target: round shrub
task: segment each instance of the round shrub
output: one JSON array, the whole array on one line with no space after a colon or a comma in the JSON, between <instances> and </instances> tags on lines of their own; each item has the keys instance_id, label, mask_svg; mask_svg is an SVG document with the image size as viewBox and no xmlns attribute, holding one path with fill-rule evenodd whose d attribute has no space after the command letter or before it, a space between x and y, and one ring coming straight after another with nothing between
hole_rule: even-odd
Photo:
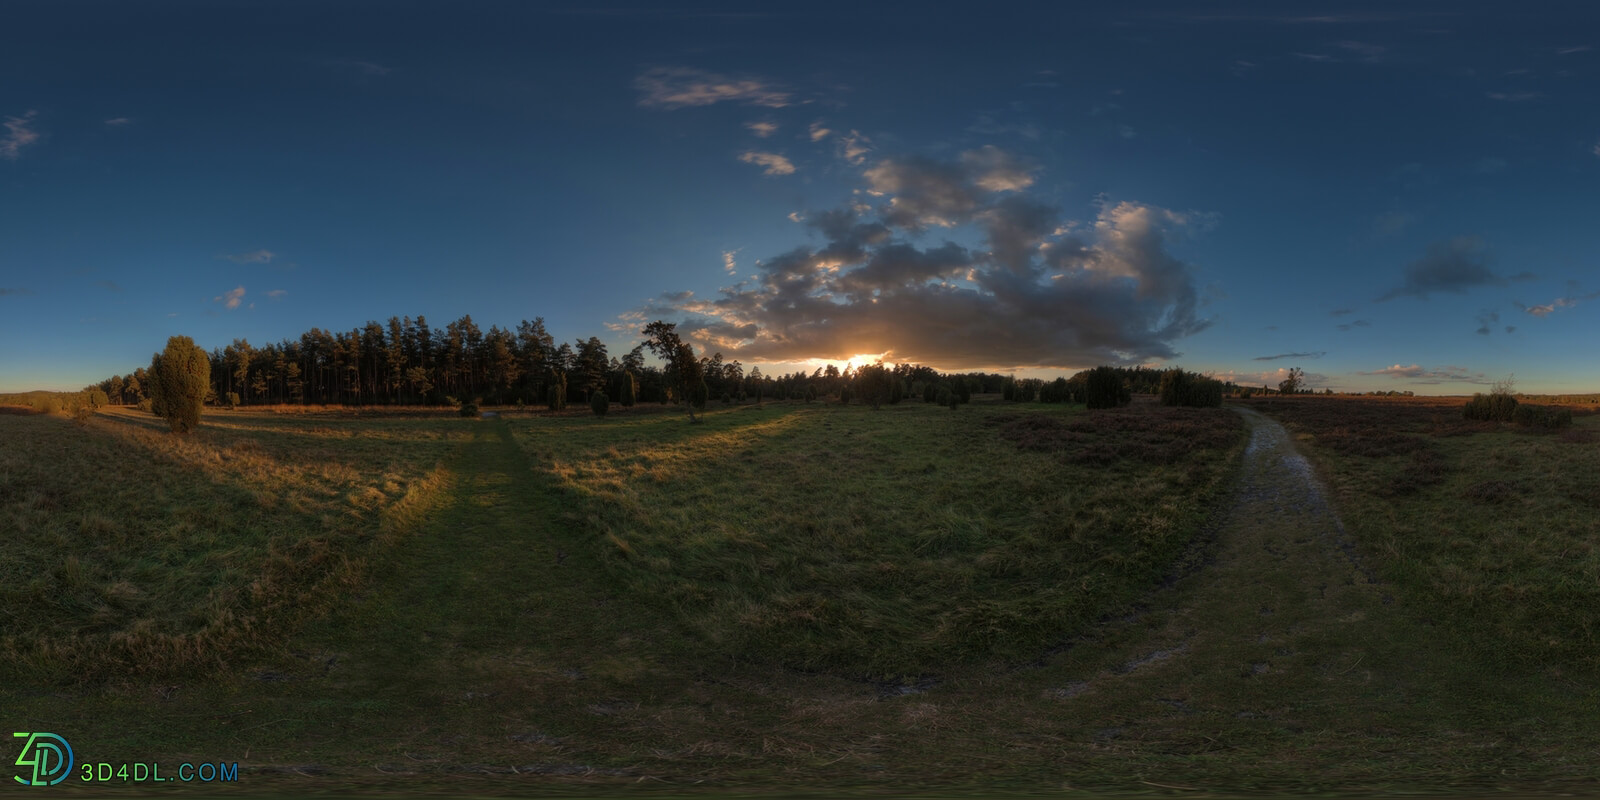
<instances>
[{"instance_id":1,"label":"round shrub","mask_svg":"<svg viewBox=\"0 0 1600 800\"><path fill-rule=\"evenodd\" d=\"M590 397L590 407L595 416L604 418L609 410L610 402L608 396L603 392L597 391Z\"/></svg>"},{"instance_id":2,"label":"round shrub","mask_svg":"<svg viewBox=\"0 0 1600 800\"><path fill-rule=\"evenodd\" d=\"M470 418L476 418L480 416L480 411L476 403L466 402L461 405L459 409L460 416Z\"/></svg>"}]
</instances>

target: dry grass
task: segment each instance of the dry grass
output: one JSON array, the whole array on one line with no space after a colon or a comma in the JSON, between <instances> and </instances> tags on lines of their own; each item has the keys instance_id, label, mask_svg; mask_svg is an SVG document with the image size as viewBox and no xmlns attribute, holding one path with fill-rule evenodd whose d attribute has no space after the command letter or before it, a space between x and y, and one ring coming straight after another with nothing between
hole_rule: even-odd
<instances>
[{"instance_id":1,"label":"dry grass","mask_svg":"<svg viewBox=\"0 0 1600 800\"><path fill-rule=\"evenodd\" d=\"M414 524L442 481L435 467L452 437L437 430L394 424L333 431L312 417L262 427L243 415L211 415L192 436L173 436L152 416L120 409L80 426L50 417L0 417L0 530L9 550L0 575L0 648L13 665L41 674L80 678L166 672L222 663L239 648L270 643L289 626L365 580L364 562L374 537Z\"/></svg>"}]
</instances>

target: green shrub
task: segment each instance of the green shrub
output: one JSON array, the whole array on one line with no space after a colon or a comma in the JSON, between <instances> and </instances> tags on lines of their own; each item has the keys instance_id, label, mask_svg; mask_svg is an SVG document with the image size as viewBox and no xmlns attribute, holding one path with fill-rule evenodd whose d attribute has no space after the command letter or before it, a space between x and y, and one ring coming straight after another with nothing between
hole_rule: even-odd
<instances>
[{"instance_id":1,"label":"green shrub","mask_svg":"<svg viewBox=\"0 0 1600 800\"><path fill-rule=\"evenodd\" d=\"M958 404L957 398L952 390L947 386L942 385L938 387L933 399L940 405L950 406L953 410Z\"/></svg>"},{"instance_id":2,"label":"green shrub","mask_svg":"<svg viewBox=\"0 0 1600 800\"><path fill-rule=\"evenodd\" d=\"M174 433L187 433L199 423L205 398L210 389L210 360L206 353L187 336L172 336L164 351L153 356L149 373L154 410L166 418Z\"/></svg>"},{"instance_id":3,"label":"green shrub","mask_svg":"<svg viewBox=\"0 0 1600 800\"><path fill-rule=\"evenodd\" d=\"M841 405L848 405L851 399L851 394L850 389L847 385L840 388L839 400Z\"/></svg>"},{"instance_id":4,"label":"green shrub","mask_svg":"<svg viewBox=\"0 0 1600 800\"><path fill-rule=\"evenodd\" d=\"M61 405L59 400L54 395L49 396L45 396L35 400L34 405L36 409L43 413L48 414L58 413L61 409Z\"/></svg>"},{"instance_id":5,"label":"green shrub","mask_svg":"<svg viewBox=\"0 0 1600 800\"><path fill-rule=\"evenodd\" d=\"M227 406L231 409L236 408L240 405L241 399L238 393L234 392L228 392L226 395Z\"/></svg>"},{"instance_id":6,"label":"green shrub","mask_svg":"<svg viewBox=\"0 0 1600 800\"><path fill-rule=\"evenodd\" d=\"M1222 384L1218 381L1193 373L1188 373L1178 367L1165 371L1162 375L1159 391L1160 403L1165 406L1220 407L1222 399Z\"/></svg>"},{"instance_id":7,"label":"green shrub","mask_svg":"<svg viewBox=\"0 0 1600 800\"><path fill-rule=\"evenodd\" d=\"M1090 409L1112 408L1128 404L1131 400L1131 392L1116 369L1108 366L1101 366L1089 371L1086 377L1084 392L1086 405Z\"/></svg>"},{"instance_id":8,"label":"green shrub","mask_svg":"<svg viewBox=\"0 0 1600 800\"><path fill-rule=\"evenodd\" d=\"M808 384L806 387L804 394L804 401L809 404L815 400L816 394L814 387Z\"/></svg>"},{"instance_id":9,"label":"green shrub","mask_svg":"<svg viewBox=\"0 0 1600 800\"><path fill-rule=\"evenodd\" d=\"M1520 404L1515 407L1513 414L1513 421L1517 424L1525 426L1553 429L1558 428L1566 428L1572 426L1572 413L1570 409L1557 407L1528 404Z\"/></svg>"},{"instance_id":10,"label":"green shrub","mask_svg":"<svg viewBox=\"0 0 1600 800\"><path fill-rule=\"evenodd\" d=\"M597 391L590 397L590 407L595 416L604 418L609 410L610 402L608 396L603 392Z\"/></svg>"},{"instance_id":11,"label":"green shrub","mask_svg":"<svg viewBox=\"0 0 1600 800\"><path fill-rule=\"evenodd\" d=\"M626 408L634 406L636 401L638 389L637 380L631 371L623 371L620 400L621 405Z\"/></svg>"},{"instance_id":12,"label":"green shrub","mask_svg":"<svg viewBox=\"0 0 1600 800\"><path fill-rule=\"evenodd\" d=\"M1487 394L1477 393L1463 408L1464 419L1471 420L1511 422L1516 412L1519 403L1514 396L1499 393Z\"/></svg>"},{"instance_id":13,"label":"green shrub","mask_svg":"<svg viewBox=\"0 0 1600 800\"><path fill-rule=\"evenodd\" d=\"M480 416L480 410L477 404L473 402L464 402L459 408L459 412L460 416L468 418L476 418Z\"/></svg>"},{"instance_id":14,"label":"green shrub","mask_svg":"<svg viewBox=\"0 0 1600 800\"><path fill-rule=\"evenodd\" d=\"M147 397L139 400L137 404L138 410L149 413L155 413L153 407L153 401Z\"/></svg>"}]
</instances>

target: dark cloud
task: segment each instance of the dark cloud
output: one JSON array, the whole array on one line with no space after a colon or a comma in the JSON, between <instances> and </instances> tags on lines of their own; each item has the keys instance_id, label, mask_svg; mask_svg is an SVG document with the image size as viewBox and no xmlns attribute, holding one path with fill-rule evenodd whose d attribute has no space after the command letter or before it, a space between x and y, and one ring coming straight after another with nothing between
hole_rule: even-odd
<instances>
[{"instance_id":1,"label":"dark cloud","mask_svg":"<svg viewBox=\"0 0 1600 800\"><path fill-rule=\"evenodd\" d=\"M31 294L30 290L22 288L6 288L0 287L0 296L17 296Z\"/></svg>"},{"instance_id":2,"label":"dark cloud","mask_svg":"<svg viewBox=\"0 0 1600 800\"><path fill-rule=\"evenodd\" d=\"M1355 313L1355 309L1347 308L1339 308L1341 309L1336 309L1329 312L1329 316L1342 316Z\"/></svg>"},{"instance_id":3,"label":"dark cloud","mask_svg":"<svg viewBox=\"0 0 1600 800\"><path fill-rule=\"evenodd\" d=\"M917 231L929 226L952 227L969 222L993 193L1023 190L1033 183L1031 167L995 147L986 147L964 153L954 163L916 156L886 160L864 172L872 194L891 198L882 213L884 222L899 228Z\"/></svg>"},{"instance_id":4,"label":"dark cloud","mask_svg":"<svg viewBox=\"0 0 1600 800\"><path fill-rule=\"evenodd\" d=\"M1381 302L1407 295L1425 299L1430 293L1461 293L1478 286L1505 285L1508 280L1495 274L1489 269L1484 245L1478 237L1466 236L1432 244L1424 256L1407 266L1403 285L1377 298Z\"/></svg>"},{"instance_id":5,"label":"dark cloud","mask_svg":"<svg viewBox=\"0 0 1600 800\"><path fill-rule=\"evenodd\" d=\"M1268 356L1255 357L1251 360L1258 361L1267 361L1283 359L1319 359L1326 355L1326 351L1315 351L1313 352L1286 353Z\"/></svg>"},{"instance_id":6,"label":"dark cloud","mask_svg":"<svg viewBox=\"0 0 1600 800\"><path fill-rule=\"evenodd\" d=\"M1356 327L1370 327L1370 322L1363 320L1356 320L1350 323L1340 324L1336 326L1339 331L1348 331Z\"/></svg>"},{"instance_id":7,"label":"dark cloud","mask_svg":"<svg viewBox=\"0 0 1600 800\"><path fill-rule=\"evenodd\" d=\"M120 293L124 291L124 288L112 281L108 280L95 280L95 285L113 292L117 292Z\"/></svg>"},{"instance_id":8,"label":"dark cloud","mask_svg":"<svg viewBox=\"0 0 1600 800\"><path fill-rule=\"evenodd\" d=\"M1487 336L1491 333L1491 326L1499 321L1499 316L1497 312L1486 310L1478 315L1477 320L1481 326L1474 333Z\"/></svg>"},{"instance_id":9,"label":"dark cloud","mask_svg":"<svg viewBox=\"0 0 1600 800\"><path fill-rule=\"evenodd\" d=\"M1377 370L1357 373L1362 375L1387 376L1398 379L1404 379L1416 383L1430 385L1451 382L1486 384L1490 382L1482 372L1472 372L1465 367L1455 366L1446 366L1430 369L1414 364L1407 366L1397 364L1390 367Z\"/></svg>"},{"instance_id":10,"label":"dark cloud","mask_svg":"<svg viewBox=\"0 0 1600 800\"><path fill-rule=\"evenodd\" d=\"M805 223L828 240L821 247L801 246L761 263L754 283L722 289L717 298L701 300L679 294L642 309L648 316L678 320L679 330L695 344L750 362L850 357L861 353L886 353L891 360L921 362L948 369L991 367L1080 367L1103 363L1134 363L1176 357L1175 342L1210 325L1198 315L1192 268L1167 252L1167 239L1173 232L1205 224L1206 218L1134 203L1103 204L1094 223L1080 226L1062 218L1061 211L1020 194L1032 180L1027 168L1005 153L986 147L949 162L912 158L886 160L864 172L871 189L886 199L875 209L858 207L811 214ZM974 251L953 242L925 246L893 232L970 223L982 232L988 252ZM1065 233L1081 227L1082 237Z\"/></svg>"},{"instance_id":11,"label":"dark cloud","mask_svg":"<svg viewBox=\"0 0 1600 800\"><path fill-rule=\"evenodd\" d=\"M710 105L720 102L732 102L776 108L781 108L791 104L791 94L763 79L751 77L733 77L699 69L683 67L656 67L643 72L635 79L634 87L640 94L639 105L647 108L674 109Z\"/></svg>"}]
</instances>

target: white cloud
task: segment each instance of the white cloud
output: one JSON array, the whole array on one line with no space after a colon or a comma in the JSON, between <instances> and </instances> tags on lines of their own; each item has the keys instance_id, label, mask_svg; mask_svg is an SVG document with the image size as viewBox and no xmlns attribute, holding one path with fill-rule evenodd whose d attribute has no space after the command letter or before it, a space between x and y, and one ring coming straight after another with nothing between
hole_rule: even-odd
<instances>
[{"instance_id":1,"label":"white cloud","mask_svg":"<svg viewBox=\"0 0 1600 800\"><path fill-rule=\"evenodd\" d=\"M746 122L744 126L759 138L767 138L777 131L779 126L775 123L764 121Z\"/></svg>"},{"instance_id":2,"label":"white cloud","mask_svg":"<svg viewBox=\"0 0 1600 800\"><path fill-rule=\"evenodd\" d=\"M104 120L104 125L111 127L119 127L128 125L132 123L132 119L125 117L118 117Z\"/></svg>"},{"instance_id":3,"label":"white cloud","mask_svg":"<svg viewBox=\"0 0 1600 800\"><path fill-rule=\"evenodd\" d=\"M840 157L849 163L856 165L863 163L866 154L871 151L872 147L870 140L852 128L849 134L840 136L838 140Z\"/></svg>"},{"instance_id":4,"label":"white cloud","mask_svg":"<svg viewBox=\"0 0 1600 800\"><path fill-rule=\"evenodd\" d=\"M270 290L266 293L269 298L274 299L278 299L288 294L287 290L277 289Z\"/></svg>"},{"instance_id":5,"label":"white cloud","mask_svg":"<svg viewBox=\"0 0 1600 800\"><path fill-rule=\"evenodd\" d=\"M1424 384L1436 384L1448 382L1459 382L1483 384L1488 383L1483 373L1471 371L1464 367L1456 366L1445 366L1432 369L1425 368L1418 364L1406 365L1396 364L1379 370L1360 372L1356 374L1376 376L1386 376L1397 379L1403 379Z\"/></svg>"},{"instance_id":6,"label":"white cloud","mask_svg":"<svg viewBox=\"0 0 1600 800\"><path fill-rule=\"evenodd\" d=\"M257 263L270 263L275 256L274 252L264 249L238 254L232 254L226 255L223 257L238 264Z\"/></svg>"},{"instance_id":7,"label":"white cloud","mask_svg":"<svg viewBox=\"0 0 1600 800\"><path fill-rule=\"evenodd\" d=\"M793 174L796 170L793 164L785 157L778 154L755 151L747 151L739 156L740 161L766 167L763 174L771 176L779 176Z\"/></svg>"},{"instance_id":8,"label":"white cloud","mask_svg":"<svg viewBox=\"0 0 1600 800\"><path fill-rule=\"evenodd\" d=\"M833 133L831 130L823 126L822 121L815 121L809 127L809 134L811 142L817 142L823 140Z\"/></svg>"},{"instance_id":9,"label":"white cloud","mask_svg":"<svg viewBox=\"0 0 1600 800\"><path fill-rule=\"evenodd\" d=\"M709 105L726 101L776 108L781 108L791 104L791 93L779 89L763 80L755 78L736 78L698 69L683 67L657 67L645 71L635 79L634 86L640 93L639 105L646 108L675 109Z\"/></svg>"},{"instance_id":10,"label":"white cloud","mask_svg":"<svg viewBox=\"0 0 1600 800\"><path fill-rule=\"evenodd\" d=\"M731 275L736 272L735 256L740 250L731 250L722 252L724 267L727 273Z\"/></svg>"},{"instance_id":11,"label":"white cloud","mask_svg":"<svg viewBox=\"0 0 1600 800\"><path fill-rule=\"evenodd\" d=\"M1491 92L1486 94L1488 98L1503 102L1524 102L1534 100L1542 97L1542 93L1536 92L1516 92L1512 93L1496 92Z\"/></svg>"},{"instance_id":12,"label":"white cloud","mask_svg":"<svg viewBox=\"0 0 1600 800\"><path fill-rule=\"evenodd\" d=\"M2 126L7 130L6 136L0 139L0 157L12 160L18 158L23 148L34 143L40 138L40 134L31 127L37 116L36 110L29 110L20 117L8 116Z\"/></svg>"},{"instance_id":13,"label":"white cloud","mask_svg":"<svg viewBox=\"0 0 1600 800\"><path fill-rule=\"evenodd\" d=\"M232 290L227 291L223 295L215 297L213 301L223 303L227 309L235 309L239 307L246 292L245 287L239 286Z\"/></svg>"}]
</instances>

